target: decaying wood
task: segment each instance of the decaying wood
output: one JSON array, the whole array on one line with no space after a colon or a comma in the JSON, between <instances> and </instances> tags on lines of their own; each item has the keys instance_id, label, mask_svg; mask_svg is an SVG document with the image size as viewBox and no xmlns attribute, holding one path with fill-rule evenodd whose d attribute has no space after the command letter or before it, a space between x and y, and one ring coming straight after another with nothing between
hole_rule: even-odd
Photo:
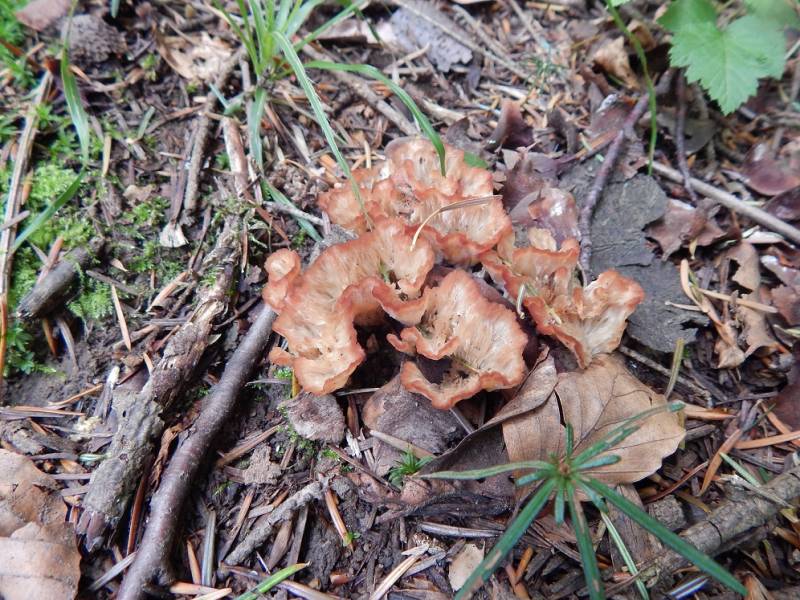
<instances>
[{"instance_id":1,"label":"decaying wood","mask_svg":"<svg viewBox=\"0 0 800 600\"><path fill-rule=\"evenodd\" d=\"M88 247L79 247L72 250L59 260L57 265L44 276L19 303L15 315L23 319L34 319L45 315L55 309L60 307L70 292L80 273L84 271L95 260L103 245L103 240L94 237L90 242Z\"/></svg>"},{"instance_id":2,"label":"decaying wood","mask_svg":"<svg viewBox=\"0 0 800 600\"><path fill-rule=\"evenodd\" d=\"M744 540L762 537L770 531L769 522L784 506L766 496L771 496L784 502L789 502L800 496L800 465L777 477L759 488L763 495L753 491L747 491L743 498L725 501L704 520L690 527L680 536L706 554L713 555L736 546ZM687 562L679 554L669 551L657 558L655 563L646 573L653 578L657 589L669 584L670 577L676 570L685 566Z\"/></svg>"},{"instance_id":3,"label":"decaying wood","mask_svg":"<svg viewBox=\"0 0 800 600\"><path fill-rule=\"evenodd\" d=\"M89 490L84 500L84 511L77 529L86 535L86 546L91 549L101 542L106 528L115 524L122 516L141 476L144 466L153 454L164 427L163 415L183 389L208 346L212 325L227 309L230 288L241 252L238 218L230 218L226 223L216 247L207 260L207 268L214 268L217 274L214 284L201 292L200 300L193 314L171 338L160 360L156 365L148 382L128 407L118 407L120 419L118 428L107 452L108 456L93 473Z\"/></svg>"},{"instance_id":4,"label":"decaying wood","mask_svg":"<svg viewBox=\"0 0 800 600\"><path fill-rule=\"evenodd\" d=\"M206 400L198 418L188 431L188 436L175 453L163 475L161 484L151 501L150 519L135 559L122 584L117 596L117 600L138 600L145 596L145 587L159 577L163 579L168 576L166 562L180 520L181 510L195 476L205 457L213 439L230 417L241 389L265 352L276 315L269 307L265 306L229 360L222 376Z\"/></svg>"},{"instance_id":5,"label":"decaying wood","mask_svg":"<svg viewBox=\"0 0 800 600\"><path fill-rule=\"evenodd\" d=\"M288 498L275 510L262 518L248 533L244 539L225 559L226 563L233 565L241 563L257 548L267 540L274 526L289 518L294 512L314 500L321 498L324 487L321 483L316 481L307 485Z\"/></svg>"}]
</instances>

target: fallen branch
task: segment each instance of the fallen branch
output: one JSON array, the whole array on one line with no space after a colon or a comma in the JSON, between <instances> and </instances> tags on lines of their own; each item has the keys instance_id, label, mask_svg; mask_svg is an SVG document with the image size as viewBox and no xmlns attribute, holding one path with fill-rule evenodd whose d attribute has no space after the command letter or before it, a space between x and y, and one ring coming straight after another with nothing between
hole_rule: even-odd
<instances>
[{"instance_id":1,"label":"fallen branch","mask_svg":"<svg viewBox=\"0 0 800 600\"><path fill-rule=\"evenodd\" d=\"M680 536L706 554L713 555L737 546L744 540L760 537L767 534L771 528L768 523L784 506L778 502L789 502L800 496L800 465L783 474L776 477L756 491L745 491L743 498L724 502L710 514L708 518L690 527ZM670 585L669 579L674 572L687 564L684 558L671 551L666 551L652 564L642 569L644 579L653 578L648 584L658 588ZM625 586L618 586L613 589L606 590L609 596Z\"/></svg>"},{"instance_id":2,"label":"fallen branch","mask_svg":"<svg viewBox=\"0 0 800 600\"><path fill-rule=\"evenodd\" d=\"M20 300L15 313L17 317L24 319L34 319L45 315L62 305L81 271L85 271L97 257L102 247L103 243L101 239L95 238L89 242L89 247L79 247L72 250L59 260L58 264L51 270Z\"/></svg>"},{"instance_id":3,"label":"fallen branch","mask_svg":"<svg viewBox=\"0 0 800 600\"><path fill-rule=\"evenodd\" d=\"M216 268L217 276L213 285L201 292L200 301L192 315L171 338L147 383L129 406L119 407L120 421L115 435L107 452L108 456L92 474L89 491L84 500L84 509L77 530L86 535L86 547L92 550L102 539L103 533L121 518L138 483L145 465L151 458L165 426L162 416L183 389L208 346L212 327L216 319L226 311L231 283L238 264L241 250L238 220L230 217L205 268Z\"/></svg>"},{"instance_id":4,"label":"fallen branch","mask_svg":"<svg viewBox=\"0 0 800 600\"><path fill-rule=\"evenodd\" d=\"M730 210L738 213L748 218L754 222L782 235L794 243L800 243L800 230L757 207L746 203L730 193L720 190L696 178L690 178L690 182L695 191ZM653 163L653 170L663 176L672 181L679 183L684 182L681 173L667 166L657 163Z\"/></svg>"},{"instance_id":5,"label":"fallen branch","mask_svg":"<svg viewBox=\"0 0 800 600\"><path fill-rule=\"evenodd\" d=\"M585 272L590 273L589 266L592 252L591 229L591 221L595 208L613 168L617 161L625 138L632 136L634 127L644 114L648 106L649 100L649 94L643 94L639 99L624 122L622 127L612 140L588 193L581 205L579 228L581 236L580 243L581 247L580 262ZM664 92L668 88L672 78L672 71L667 71L662 77L655 91L657 95Z\"/></svg>"},{"instance_id":6,"label":"fallen branch","mask_svg":"<svg viewBox=\"0 0 800 600\"><path fill-rule=\"evenodd\" d=\"M265 306L229 360L221 378L204 403L202 411L194 424L188 431L188 436L175 453L163 475L161 483L150 504L150 519L132 565L123 581L117 596L117 600L137 600L145 597L147 585L159 578L163 579L169 576L166 561L178 526L181 509L198 470L214 438L225 423L229 420L239 394L255 366L264 355L276 315L272 310Z\"/></svg>"}]
</instances>

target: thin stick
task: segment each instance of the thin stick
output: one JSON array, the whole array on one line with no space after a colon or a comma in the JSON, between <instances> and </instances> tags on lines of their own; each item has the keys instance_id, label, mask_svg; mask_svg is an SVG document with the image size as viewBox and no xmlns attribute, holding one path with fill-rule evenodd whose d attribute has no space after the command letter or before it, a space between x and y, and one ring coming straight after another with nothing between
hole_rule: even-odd
<instances>
[{"instance_id":1,"label":"thin stick","mask_svg":"<svg viewBox=\"0 0 800 600\"><path fill-rule=\"evenodd\" d=\"M622 127L613 139L605 155L602 165L598 171L590 189L581 206L579 225L581 236L580 242L581 246L580 262L586 273L590 272L590 262L592 250L592 244L590 231L592 217L597 203L621 151L625 137L631 135L636 124L644 114L648 106L649 94L643 94L625 120ZM655 90L656 94L661 93L668 87L672 77L672 71L666 71ZM654 168L658 165L654 164Z\"/></svg>"},{"instance_id":2,"label":"thin stick","mask_svg":"<svg viewBox=\"0 0 800 600\"><path fill-rule=\"evenodd\" d=\"M679 168L684 180L684 186L686 190L693 202L697 202L697 195L691 183L691 177L687 161L685 146L685 132L686 110L687 106L685 76L681 69L677 75L677 86L678 106L676 119L675 136L675 142L677 154L677 160Z\"/></svg>"},{"instance_id":3,"label":"thin stick","mask_svg":"<svg viewBox=\"0 0 800 600\"><path fill-rule=\"evenodd\" d=\"M492 200L501 198L501 196L495 195L490 195L465 200L442 206L437 209L427 216L418 227L413 237L410 249L413 251L421 233L427 224L435 217L443 212L485 204Z\"/></svg>"},{"instance_id":4,"label":"thin stick","mask_svg":"<svg viewBox=\"0 0 800 600\"><path fill-rule=\"evenodd\" d=\"M13 223L19 212L22 201L23 180L27 170L39 120L38 107L44 103L50 90L53 77L49 70L45 70L27 114L23 131L19 139L4 212L3 223ZM2 381L5 361L8 325L8 298L13 260L13 246L16 234L16 226L13 224L0 230L0 381Z\"/></svg>"},{"instance_id":5,"label":"thin stick","mask_svg":"<svg viewBox=\"0 0 800 600\"><path fill-rule=\"evenodd\" d=\"M800 229L792 226L761 209L746 203L730 193L720 190L696 178L690 178L690 183L697 192L730 210L745 216L754 222L782 235L794 243L800 243ZM672 181L679 183L683 181L682 175L674 169L656 162L653 166L654 171Z\"/></svg>"},{"instance_id":6,"label":"thin stick","mask_svg":"<svg viewBox=\"0 0 800 600\"><path fill-rule=\"evenodd\" d=\"M272 310L265 306L229 360L220 381L213 389L184 443L178 448L163 475L161 485L151 501L150 521L130 570L123 581L117 596L118 600L139 600L145 597L145 586L155 578L166 573L166 559L175 536L183 504L212 441L222 427L229 419L239 393L246 383L250 374L265 352L276 315Z\"/></svg>"},{"instance_id":7,"label":"thin stick","mask_svg":"<svg viewBox=\"0 0 800 600\"><path fill-rule=\"evenodd\" d=\"M124 342L126 347L129 352L132 350L131 338L123 310L116 290L116 286L110 284L112 300Z\"/></svg>"}]
</instances>

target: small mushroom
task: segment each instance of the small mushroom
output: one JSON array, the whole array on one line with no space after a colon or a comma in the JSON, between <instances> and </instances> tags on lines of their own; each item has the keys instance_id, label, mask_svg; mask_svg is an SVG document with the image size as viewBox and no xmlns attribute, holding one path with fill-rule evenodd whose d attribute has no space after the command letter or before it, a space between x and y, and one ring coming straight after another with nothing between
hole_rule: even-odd
<instances>
[{"instance_id":1,"label":"small mushroom","mask_svg":"<svg viewBox=\"0 0 800 600\"><path fill-rule=\"evenodd\" d=\"M426 289L423 296L423 306L416 324L401 331L399 337L391 334L387 338L396 349L411 355L419 355L427 359L445 362L446 369L440 382L430 381L413 361L405 362L401 371L401 382L405 388L426 396L437 409L449 409L461 400L468 398L483 390L495 390L513 387L522 381L526 372L523 352L527 343L527 336L522 330L513 311L484 297L476 280L464 270L454 270L443 279L438 287Z\"/></svg>"},{"instance_id":2,"label":"small mushroom","mask_svg":"<svg viewBox=\"0 0 800 600\"><path fill-rule=\"evenodd\" d=\"M284 253L267 262L270 278L264 293L272 307L280 313L272 329L287 339L288 351L275 346L268 357L276 364L292 367L299 382L305 390L318 394L329 393L342 387L355 369L364 360L365 352L358 343L354 325L369 326L383 321L385 311L402 322L412 320L420 311L421 299L419 293L434 262L434 251L423 239L411 250L411 237L404 224L396 220L385 220L377 223L374 230L350 241L327 248L302 274L292 275L293 267L300 262ZM288 288L283 292L284 281Z\"/></svg>"},{"instance_id":3,"label":"small mushroom","mask_svg":"<svg viewBox=\"0 0 800 600\"><path fill-rule=\"evenodd\" d=\"M348 183L343 184L321 195L318 200L320 207L327 212L333 222L356 233L368 231L367 215L375 221L388 217L399 217L413 230L426 221L422 234L451 262L459 264L474 264L482 253L495 246L511 229L511 222L505 212L500 198L493 198L479 204L442 211L442 209L465 200L488 197L493 193L492 179L490 171L466 164L463 151L446 145L446 174L442 175L438 156L432 143L422 138L404 138L392 141L386 148L386 161L369 169L358 169L353 173L359 188L363 209Z\"/></svg>"}]
</instances>

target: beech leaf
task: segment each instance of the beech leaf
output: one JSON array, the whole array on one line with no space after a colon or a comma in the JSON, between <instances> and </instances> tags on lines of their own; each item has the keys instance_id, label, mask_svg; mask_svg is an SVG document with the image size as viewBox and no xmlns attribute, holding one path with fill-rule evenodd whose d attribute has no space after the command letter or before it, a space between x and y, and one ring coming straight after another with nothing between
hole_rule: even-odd
<instances>
[{"instance_id":1,"label":"beech leaf","mask_svg":"<svg viewBox=\"0 0 800 600\"><path fill-rule=\"evenodd\" d=\"M566 430L564 423L571 424L574 432L575 454L582 452L624 421L654 407L667 406L664 397L649 388L628 372L620 359L610 355L599 355L586 370L560 374L555 389L546 402L534 410L503 423L503 433L511 461L545 460L552 454L563 456L566 449ZM673 453L685 434L676 415L665 410L642 421L639 429L619 444L600 456L615 455L620 458L620 462L591 469L588 474L610 485L635 482L651 474L660 468L663 458Z\"/></svg>"}]
</instances>

